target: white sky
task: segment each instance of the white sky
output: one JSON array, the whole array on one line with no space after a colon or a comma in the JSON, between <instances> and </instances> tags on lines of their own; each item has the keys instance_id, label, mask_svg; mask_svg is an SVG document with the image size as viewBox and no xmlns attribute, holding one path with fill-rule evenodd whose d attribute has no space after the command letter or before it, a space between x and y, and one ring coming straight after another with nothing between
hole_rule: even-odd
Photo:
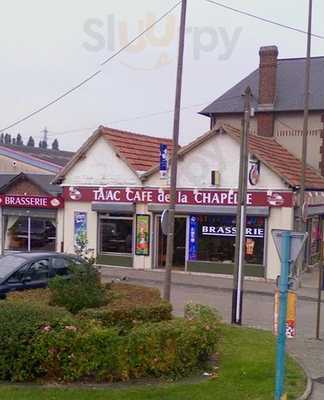
<instances>
[{"instance_id":1,"label":"white sky","mask_svg":"<svg viewBox=\"0 0 324 400\"><path fill-rule=\"evenodd\" d=\"M120 28L121 21L128 32L129 40L139 32L139 21L147 19L148 14L153 14L154 20L175 4L177 0L95 0L89 1L71 0L67 1L31 0L0 0L1 7L0 22L1 69L0 114L0 129L51 100L99 68L100 62L112 54L112 47L118 50L123 40ZM163 21L155 31L153 37L145 38L135 50L122 53L118 58L103 67L103 73L76 92L37 116L8 131L12 136L20 132L25 140L30 134L39 140L44 125L48 128L51 140L57 136L61 148L76 150L98 125L105 125L158 136L171 136L173 118L172 113L120 123L116 121L134 118L138 116L172 109L174 104L177 45L177 27L180 9L178 8L170 19ZM188 11L186 44L182 106L201 105L183 110L181 118L181 143L185 144L208 129L208 119L196 113L258 66L258 51L260 46L277 44L281 58L303 57L305 53L306 36L301 34L263 23L212 5L203 0L188 0ZM308 0L274 0L270 2L257 0L219 0L223 3L306 30ZM324 35L324 29L320 19L324 14L324 1L314 0L314 33ZM312 55L324 55L324 40L314 39ZM90 23L93 18L97 25L91 25L92 37L85 29L85 24ZM95 51L85 48L99 45L101 49ZM236 42L232 49L224 40ZM162 38L162 43L154 43L154 39ZM170 33L165 35L168 25Z\"/></svg>"}]
</instances>

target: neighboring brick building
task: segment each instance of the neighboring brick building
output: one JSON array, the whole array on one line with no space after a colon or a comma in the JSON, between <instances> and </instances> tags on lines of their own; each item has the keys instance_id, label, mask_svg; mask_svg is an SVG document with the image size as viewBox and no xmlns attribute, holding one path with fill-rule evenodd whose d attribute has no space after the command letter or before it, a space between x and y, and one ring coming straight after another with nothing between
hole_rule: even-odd
<instances>
[{"instance_id":1,"label":"neighboring brick building","mask_svg":"<svg viewBox=\"0 0 324 400\"><path fill-rule=\"evenodd\" d=\"M243 100L242 95L246 87L250 85L253 95L252 104L255 114L251 119L251 132L262 136L273 137L297 157L301 157L302 130L303 126L305 58L278 59L278 50L276 46L260 47L260 63L259 68L246 77L203 110L201 114L208 116L211 120L211 128L217 128L226 123L240 129L243 110ZM308 163L320 170L324 176L324 154L323 139L320 134L323 129L324 101L324 57L313 57L311 61L310 106L308 152Z\"/></svg>"}]
</instances>

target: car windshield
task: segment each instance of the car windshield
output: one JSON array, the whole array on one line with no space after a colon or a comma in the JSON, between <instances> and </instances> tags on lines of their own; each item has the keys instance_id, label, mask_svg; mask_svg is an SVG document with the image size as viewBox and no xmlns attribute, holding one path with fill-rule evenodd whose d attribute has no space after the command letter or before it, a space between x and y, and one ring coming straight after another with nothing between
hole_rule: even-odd
<instances>
[{"instance_id":1,"label":"car windshield","mask_svg":"<svg viewBox=\"0 0 324 400\"><path fill-rule=\"evenodd\" d=\"M23 258L12 255L8 255L0 258L0 279L2 279L12 272L13 272L21 265L22 265L25 260Z\"/></svg>"}]
</instances>

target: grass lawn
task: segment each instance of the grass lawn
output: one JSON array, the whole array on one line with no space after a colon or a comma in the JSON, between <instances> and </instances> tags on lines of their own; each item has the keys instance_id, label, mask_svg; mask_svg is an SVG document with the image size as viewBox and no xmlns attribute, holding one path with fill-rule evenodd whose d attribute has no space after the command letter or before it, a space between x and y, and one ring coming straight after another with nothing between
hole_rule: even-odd
<instances>
[{"instance_id":1,"label":"grass lawn","mask_svg":"<svg viewBox=\"0 0 324 400\"><path fill-rule=\"evenodd\" d=\"M175 384L153 385L142 387L135 387L119 389L92 389L52 388L48 389L37 387L0 386L0 400L141 400L145 399L152 400L273 400L274 378L275 341L271 333L249 329L234 328L224 325L222 329L223 340L220 349L219 376L211 380L196 384ZM303 373L293 360L288 360L288 365L286 385L289 400L296 399L304 390L306 382Z\"/></svg>"}]
</instances>

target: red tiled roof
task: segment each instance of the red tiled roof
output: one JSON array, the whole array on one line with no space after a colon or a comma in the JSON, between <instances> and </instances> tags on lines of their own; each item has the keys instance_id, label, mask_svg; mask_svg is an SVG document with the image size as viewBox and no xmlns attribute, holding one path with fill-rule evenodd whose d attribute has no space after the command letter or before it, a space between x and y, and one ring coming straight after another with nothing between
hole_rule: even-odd
<instances>
[{"instance_id":1,"label":"red tiled roof","mask_svg":"<svg viewBox=\"0 0 324 400\"><path fill-rule=\"evenodd\" d=\"M292 154L284 147L277 142L274 138L270 138L253 135L249 135L249 147L250 151L274 172L278 175L289 185L293 187L300 186L301 172L302 165L301 161ZM316 169L308 165L306 171L306 180L305 184L307 189L324 189L324 179ZM240 140L240 131L228 125L224 125L224 128L227 133L233 136L238 140Z\"/></svg>"},{"instance_id":2,"label":"red tiled roof","mask_svg":"<svg viewBox=\"0 0 324 400\"><path fill-rule=\"evenodd\" d=\"M101 129L102 134L114 147L119 153L130 165L135 171L147 171L154 166L159 163L160 157L160 144L163 143L168 145L169 154L171 154L173 146L171 139L161 138L124 131L103 127Z\"/></svg>"}]
</instances>

